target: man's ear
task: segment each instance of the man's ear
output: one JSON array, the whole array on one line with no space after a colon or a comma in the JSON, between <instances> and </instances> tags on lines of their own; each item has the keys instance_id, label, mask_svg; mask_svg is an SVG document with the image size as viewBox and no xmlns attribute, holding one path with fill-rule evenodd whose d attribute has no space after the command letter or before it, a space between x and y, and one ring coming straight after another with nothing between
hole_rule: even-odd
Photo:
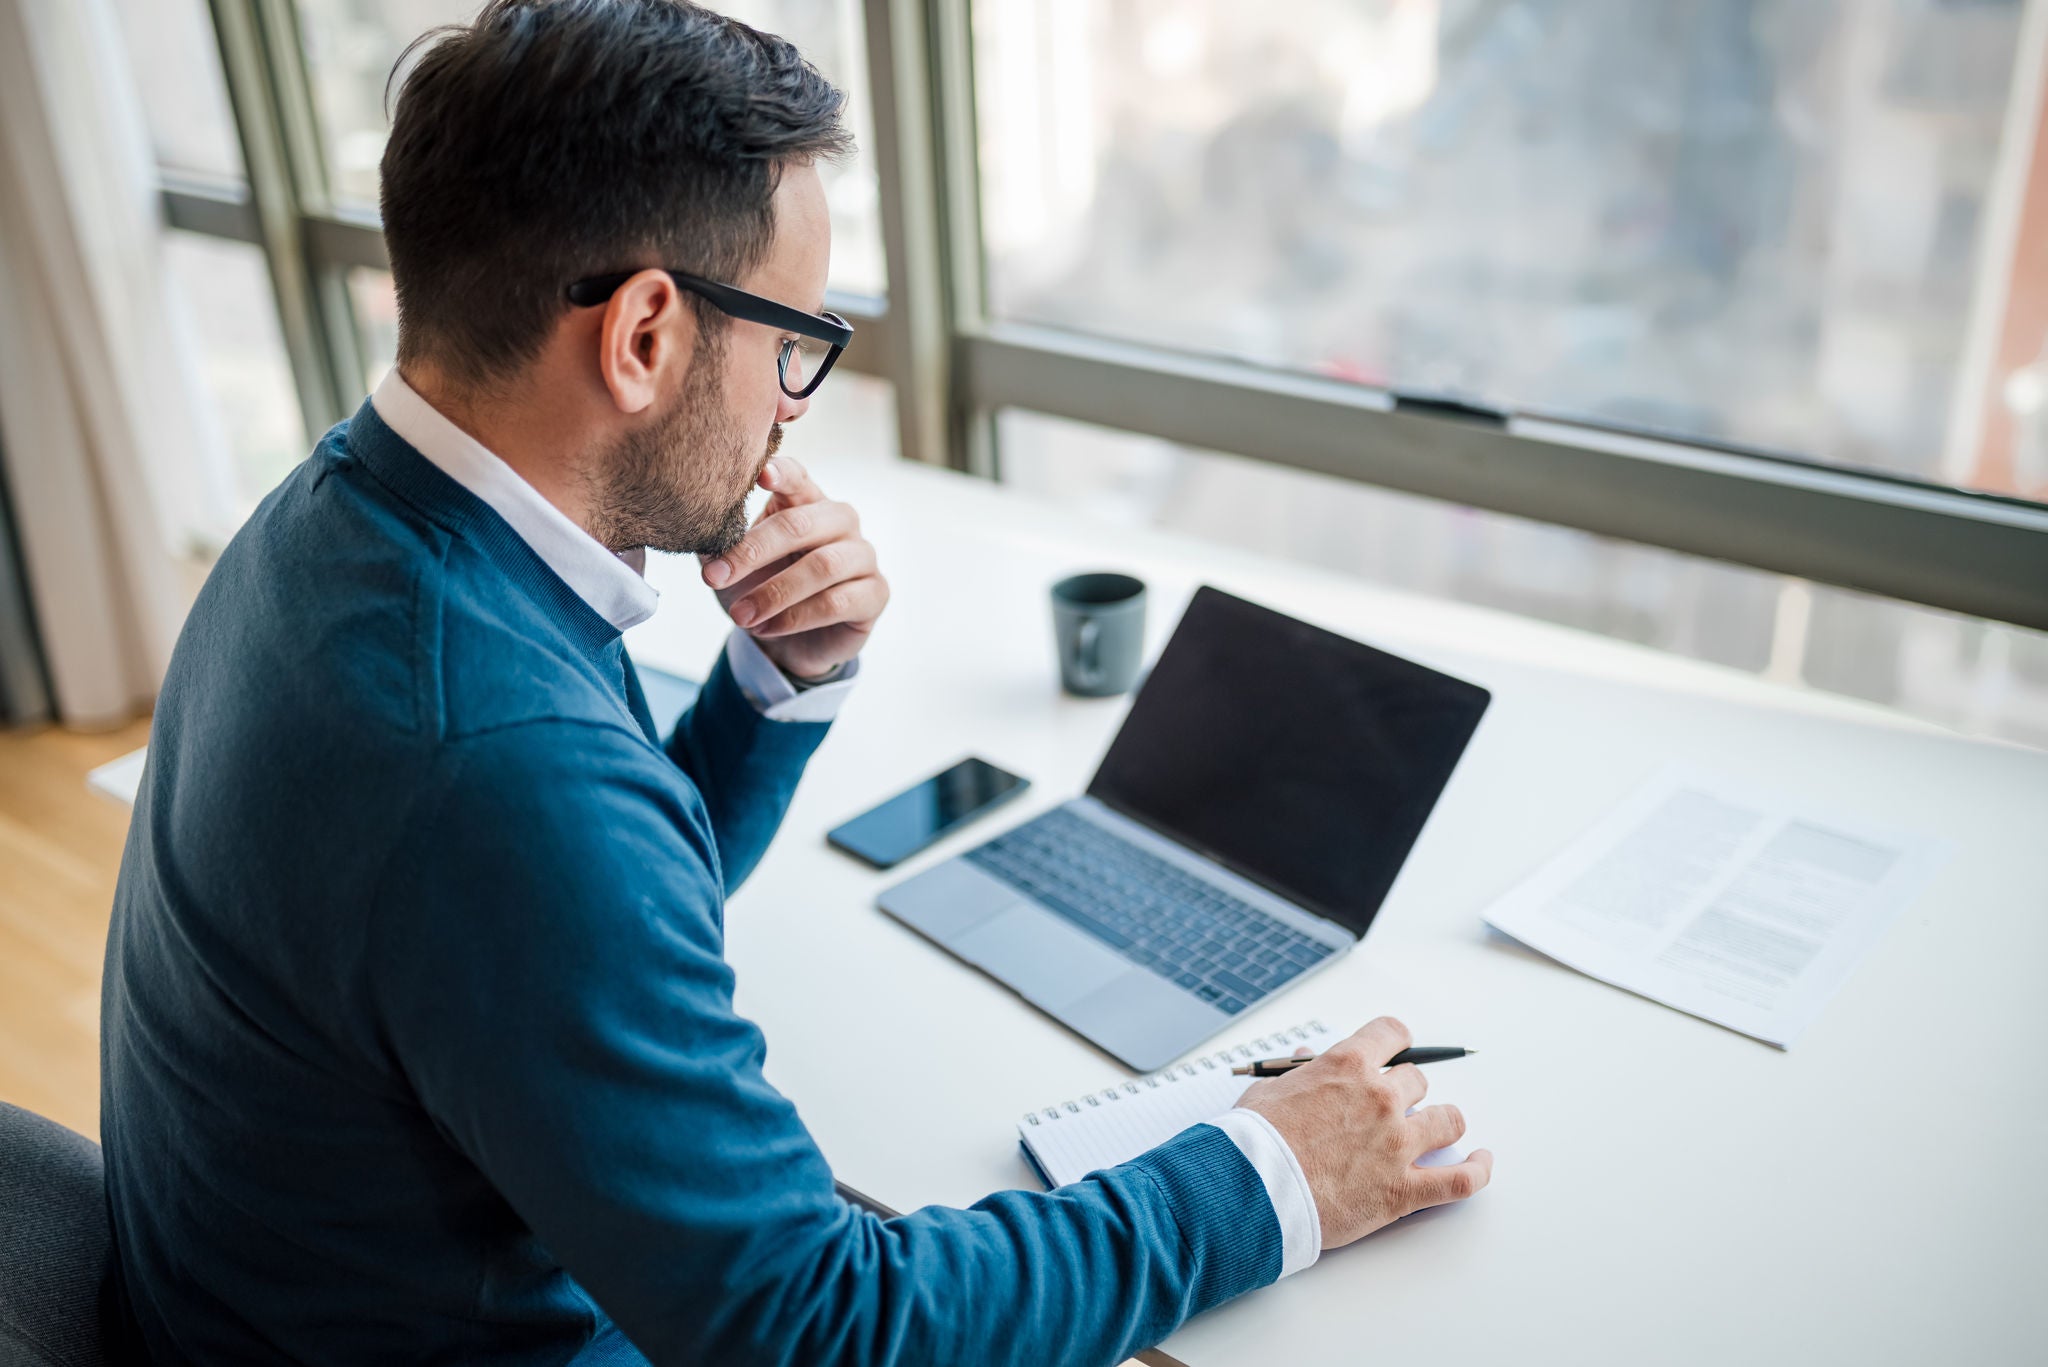
<instances>
[{"instance_id":1,"label":"man's ear","mask_svg":"<svg viewBox=\"0 0 2048 1367\"><path fill-rule=\"evenodd\" d=\"M675 390L692 362L697 335L696 318L676 285L663 270L648 268L630 277L607 302L599 330L599 369L604 383L620 412L632 414L644 411L664 392Z\"/></svg>"}]
</instances>

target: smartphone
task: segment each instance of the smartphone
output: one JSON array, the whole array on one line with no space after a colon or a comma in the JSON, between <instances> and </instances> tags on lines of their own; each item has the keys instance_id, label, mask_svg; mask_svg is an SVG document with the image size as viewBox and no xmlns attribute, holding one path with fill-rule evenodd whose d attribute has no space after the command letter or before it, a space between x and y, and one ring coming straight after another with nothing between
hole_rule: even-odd
<instances>
[{"instance_id":1,"label":"smartphone","mask_svg":"<svg viewBox=\"0 0 2048 1367\"><path fill-rule=\"evenodd\" d=\"M827 832L830 844L878 868L887 869L921 851L939 839L1025 791L1030 781L978 758L967 758Z\"/></svg>"}]
</instances>

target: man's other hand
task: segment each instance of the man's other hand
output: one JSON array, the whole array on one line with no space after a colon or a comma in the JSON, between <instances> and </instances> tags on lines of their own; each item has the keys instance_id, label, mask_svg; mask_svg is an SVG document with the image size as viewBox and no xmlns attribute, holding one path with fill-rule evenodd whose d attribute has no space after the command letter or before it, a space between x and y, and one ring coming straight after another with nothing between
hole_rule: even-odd
<instances>
[{"instance_id":1,"label":"man's other hand","mask_svg":"<svg viewBox=\"0 0 2048 1367\"><path fill-rule=\"evenodd\" d=\"M813 681L858 655L888 601L890 588L878 569L875 549L860 533L858 515L849 504L828 500L801 463L779 454L765 466L758 483L772 495L744 539L723 557L701 561L700 572L736 625L746 630L785 675Z\"/></svg>"},{"instance_id":2,"label":"man's other hand","mask_svg":"<svg viewBox=\"0 0 2048 1367\"><path fill-rule=\"evenodd\" d=\"M1405 1113L1420 1104L1428 1087L1422 1071L1412 1063L1386 1069L1387 1060L1412 1043L1408 1029L1399 1021L1381 1016L1310 1063L1278 1077L1254 1082L1237 1104L1263 1115L1288 1143L1304 1171L1319 1214L1324 1250L1343 1246L1417 1209L1467 1198L1488 1184L1494 1160L1490 1150L1478 1150L1458 1164L1420 1169L1413 1164L1422 1153L1454 1143L1464 1134L1465 1122L1457 1107L1444 1103Z\"/></svg>"}]
</instances>

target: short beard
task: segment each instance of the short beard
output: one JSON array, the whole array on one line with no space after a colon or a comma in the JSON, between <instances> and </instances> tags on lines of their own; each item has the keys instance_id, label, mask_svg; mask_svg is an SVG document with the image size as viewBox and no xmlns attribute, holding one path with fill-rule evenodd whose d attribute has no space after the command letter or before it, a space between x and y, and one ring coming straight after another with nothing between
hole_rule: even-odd
<instances>
[{"instance_id":1,"label":"short beard","mask_svg":"<svg viewBox=\"0 0 2048 1367\"><path fill-rule=\"evenodd\" d=\"M780 445L780 424L771 431L766 451L736 496L724 481L739 462L733 458L743 438L722 407L723 354L706 349L691 370L676 401L657 421L620 439L602 455L591 478L590 532L614 552L643 547L670 553L721 556L734 548L749 531L747 501L762 466Z\"/></svg>"}]
</instances>

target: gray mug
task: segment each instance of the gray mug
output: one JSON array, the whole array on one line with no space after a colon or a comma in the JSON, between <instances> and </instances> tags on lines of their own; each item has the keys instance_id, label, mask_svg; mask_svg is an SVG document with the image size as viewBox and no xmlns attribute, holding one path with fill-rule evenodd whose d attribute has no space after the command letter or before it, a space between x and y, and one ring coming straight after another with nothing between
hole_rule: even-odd
<instances>
[{"instance_id":1,"label":"gray mug","mask_svg":"<svg viewBox=\"0 0 2048 1367\"><path fill-rule=\"evenodd\" d=\"M1071 693L1086 697L1114 696L1129 691L1139 676L1144 640L1145 585L1140 579L1119 573L1098 572L1073 575L1054 584L1051 590L1056 644L1063 686Z\"/></svg>"}]
</instances>

